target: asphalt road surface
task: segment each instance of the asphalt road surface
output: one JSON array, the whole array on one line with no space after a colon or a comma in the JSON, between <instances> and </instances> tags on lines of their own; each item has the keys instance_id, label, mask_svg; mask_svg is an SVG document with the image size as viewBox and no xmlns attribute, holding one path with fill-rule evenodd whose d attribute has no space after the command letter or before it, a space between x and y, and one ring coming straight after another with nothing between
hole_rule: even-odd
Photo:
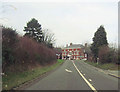
<instances>
[{"instance_id":1,"label":"asphalt road surface","mask_svg":"<svg viewBox=\"0 0 120 92\"><path fill-rule=\"evenodd\" d=\"M95 69L94 67L80 60L76 61L78 60L66 60L62 66L61 66L53 72L48 75L32 85L26 88L25 90L92 90L96 92L98 90L118 90L118 79L114 77L108 75Z\"/></svg>"}]
</instances>

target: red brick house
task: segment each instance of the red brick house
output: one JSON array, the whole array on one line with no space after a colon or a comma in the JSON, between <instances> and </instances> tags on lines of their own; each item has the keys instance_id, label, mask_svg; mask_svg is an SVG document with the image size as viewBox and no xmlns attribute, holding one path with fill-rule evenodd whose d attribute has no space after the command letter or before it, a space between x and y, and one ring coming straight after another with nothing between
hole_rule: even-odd
<instances>
[{"instance_id":1,"label":"red brick house","mask_svg":"<svg viewBox=\"0 0 120 92\"><path fill-rule=\"evenodd\" d=\"M86 47L80 44L74 44L70 43L70 46L67 45L66 47L62 49L62 59L76 59L74 60L81 59L87 59L87 55L85 53L85 49L84 48Z\"/></svg>"}]
</instances>

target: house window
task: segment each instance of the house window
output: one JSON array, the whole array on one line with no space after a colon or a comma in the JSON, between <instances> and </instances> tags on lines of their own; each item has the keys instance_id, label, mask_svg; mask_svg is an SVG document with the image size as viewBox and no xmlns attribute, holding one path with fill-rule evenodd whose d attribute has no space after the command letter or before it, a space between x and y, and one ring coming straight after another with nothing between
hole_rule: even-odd
<instances>
[{"instance_id":1,"label":"house window","mask_svg":"<svg viewBox=\"0 0 120 92\"><path fill-rule=\"evenodd\" d=\"M76 51L76 49L73 50Z\"/></svg>"},{"instance_id":2,"label":"house window","mask_svg":"<svg viewBox=\"0 0 120 92\"><path fill-rule=\"evenodd\" d=\"M74 58L75 60L75 55Z\"/></svg>"},{"instance_id":3,"label":"house window","mask_svg":"<svg viewBox=\"0 0 120 92\"><path fill-rule=\"evenodd\" d=\"M80 51L79 47L77 50Z\"/></svg>"}]
</instances>

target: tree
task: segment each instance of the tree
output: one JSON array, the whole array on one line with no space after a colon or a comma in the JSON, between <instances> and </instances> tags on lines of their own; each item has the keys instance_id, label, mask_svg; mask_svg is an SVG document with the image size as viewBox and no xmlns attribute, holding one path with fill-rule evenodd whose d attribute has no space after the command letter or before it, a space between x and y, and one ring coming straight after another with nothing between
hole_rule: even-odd
<instances>
[{"instance_id":1,"label":"tree","mask_svg":"<svg viewBox=\"0 0 120 92\"><path fill-rule=\"evenodd\" d=\"M48 47L53 48L53 43L54 45L55 39L54 34L47 29L48 30L43 30L43 41Z\"/></svg>"},{"instance_id":2,"label":"tree","mask_svg":"<svg viewBox=\"0 0 120 92\"><path fill-rule=\"evenodd\" d=\"M43 40L43 34L41 28L42 30L41 25L42 24L39 24L37 20L34 18L33 18L27 23L27 27L24 27L24 29L25 33L26 31L25 36L31 37L37 41L38 42L42 42Z\"/></svg>"},{"instance_id":3,"label":"tree","mask_svg":"<svg viewBox=\"0 0 120 92\"><path fill-rule=\"evenodd\" d=\"M94 56L96 63L97 61L99 49L100 47L104 45L104 46L108 46L108 44L105 30L103 26L101 25L97 30L94 35L93 39L93 43L91 45L91 49Z\"/></svg>"},{"instance_id":4,"label":"tree","mask_svg":"<svg viewBox=\"0 0 120 92\"><path fill-rule=\"evenodd\" d=\"M118 48L118 54L117 52L118 56L118 64L120 64L120 45Z\"/></svg>"},{"instance_id":5,"label":"tree","mask_svg":"<svg viewBox=\"0 0 120 92\"><path fill-rule=\"evenodd\" d=\"M92 61L93 55L91 49L90 50L91 44L85 43L88 45L85 47L85 51L87 55L87 60Z\"/></svg>"}]
</instances>

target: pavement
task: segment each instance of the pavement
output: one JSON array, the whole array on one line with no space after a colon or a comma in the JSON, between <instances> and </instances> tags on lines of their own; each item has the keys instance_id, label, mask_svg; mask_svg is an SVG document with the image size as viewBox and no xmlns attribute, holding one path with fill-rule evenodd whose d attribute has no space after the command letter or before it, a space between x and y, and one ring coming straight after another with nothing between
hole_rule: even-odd
<instances>
[{"instance_id":1,"label":"pavement","mask_svg":"<svg viewBox=\"0 0 120 92\"><path fill-rule=\"evenodd\" d=\"M57 69L53 72L50 73L50 74L39 80L38 80L31 85L29 85L18 90L88 90L92 92L96 92L100 90L111 90L113 92L114 92L113 90L118 90L118 80L120 79L109 75L105 72L102 71L104 70L99 70L96 68L82 61L78 60L73 61L69 60L66 60L62 65L62 66Z\"/></svg>"},{"instance_id":2,"label":"pavement","mask_svg":"<svg viewBox=\"0 0 120 92\"><path fill-rule=\"evenodd\" d=\"M98 68L93 66L95 69L99 71L109 75L120 79L120 71L116 70L106 70ZM83 61L82 60L82 62L83 62ZM92 65L91 64L91 66L92 66Z\"/></svg>"},{"instance_id":3,"label":"pavement","mask_svg":"<svg viewBox=\"0 0 120 92\"><path fill-rule=\"evenodd\" d=\"M107 70L104 70L107 74L120 79L120 71L109 70L105 71Z\"/></svg>"}]
</instances>

